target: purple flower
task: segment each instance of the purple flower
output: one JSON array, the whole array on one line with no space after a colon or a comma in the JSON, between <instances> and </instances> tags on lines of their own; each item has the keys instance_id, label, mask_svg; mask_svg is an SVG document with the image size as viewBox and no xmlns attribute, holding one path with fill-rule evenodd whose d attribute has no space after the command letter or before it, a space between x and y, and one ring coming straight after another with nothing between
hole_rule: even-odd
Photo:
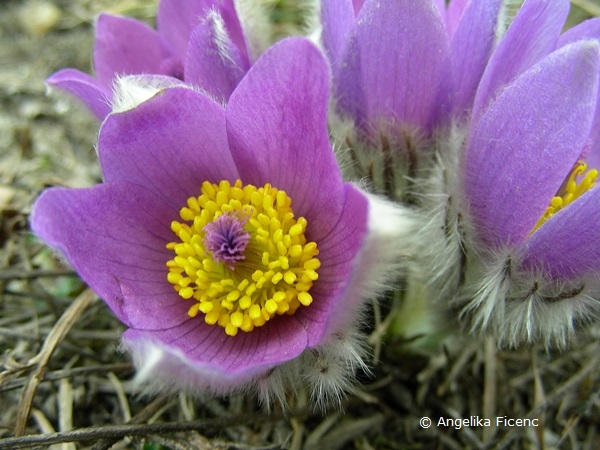
<instances>
[{"instance_id":1,"label":"purple flower","mask_svg":"<svg viewBox=\"0 0 600 450\"><path fill-rule=\"evenodd\" d=\"M548 344L565 345L573 335L577 326L598 317L600 309L600 191L596 185L600 160L598 84L600 69L600 20L595 19L584 23L561 35L569 5L568 1L527 0L492 56L475 97L473 116L464 142L453 151L456 162L446 157L446 167L438 172L439 180L458 173L458 180L445 183L447 204L442 218L447 235L454 233L454 242L438 254L454 253L460 261L458 270L452 269L458 290L451 302L466 306L462 313L470 318L472 331L491 331L501 343L512 345L540 340Z\"/></svg>"},{"instance_id":2,"label":"purple flower","mask_svg":"<svg viewBox=\"0 0 600 450\"><path fill-rule=\"evenodd\" d=\"M487 1L469 2L462 0L453 0L446 11L444 1L428 0L416 2L409 0L369 0L362 2L347 0L336 0L323 3L323 42L334 67L334 89L339 113L352 117L358 125L368 131L379 126L382 121L394 124L400 123L429 132L438 124L448 119L443 117L454 105L464 109L472 102L477 85L493 46L500 1Z\"/></svg>"},{"instance_id":3,"label":"purple flower","mask_svg":"<svg viewBox=\"0 0 600 450\"><path fill-rule=\"evenodd\" d=\"M424 164L420 160L431 155L431 146L428 141L438 129L449 127L452 121L462 119L471 108L479 81L495 44L501 0L470 1L452 0L446 10L444 0L369 0L363 1L333 0L322 4L323 33L322 41L333 67L333 93L335 110L342 123L334 127L341 147L351 147L352 159L363 169L357 174L372 176L377 188L395 197L397 190L405 191L404 178L414 178Z\"/></svg>"},{"instance_id":4,"label":"purple flower","mask_svg":"<svg viewBox=\"0 0 600 450\"><path fill-rule=\"evenodd\" d=\"M287 39L274 47L261 57L234 91L226 108L191 87L166 88L128 111L110 114L102 125L97 149L106 182L88 189L50 189L41 195L32 213L32 229L51 246L58 249L128 328L123 338L124 345L132 354L141 379L154 389L226 392L254 386L267 403L306 380L317 402L343 392L364 356L356 322L362 303L382 289L403 251L395 242L396 236L409 231L393 205L366 195L342 179L328 139L327 112L330 73L323 55L309 42L302 39ZM374 220L385 216L383 224Z\"/></svg>"},{"instance_id":5,"label":"purple flower","mask_svg":"<svg viewBox=\"0 0 600 450\"><path fill-rule=\"evenodd\" d=\"M96 24L96 39L93 56L93 62L96 78L75 69L64 69L52 75L46 82L78 97L99 119L103 120L111 111L113 83L117 76L133 74L146 74L168 76L199 87L216 98L226 100L250 66L249 52L232 0L161 0L158 11L156 31L138 20L101 13Z\"/></svg>"}]
</instances>

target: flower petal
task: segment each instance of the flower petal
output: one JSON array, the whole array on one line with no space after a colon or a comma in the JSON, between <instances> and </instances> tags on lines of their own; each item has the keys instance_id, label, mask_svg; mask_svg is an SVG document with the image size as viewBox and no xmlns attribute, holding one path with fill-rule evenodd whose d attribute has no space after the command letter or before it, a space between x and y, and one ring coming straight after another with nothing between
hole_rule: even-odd
<instances>
[{"instance_id":1,"label":"flower petal","mask_svg":"<svg viewBox=\"0 0 600 450\"><path fill-rule=\"evenodd\" d=\"M472 127L466 151L466 189L472 214L484 240L496 246L521 243L532 230L575 163L587 139L594 110L600 64L599 45L584 41L564 48L551 54L504 89Z\"/></svg>"},{"instance_id":2,"label":"flower petal","mask_svg":"<svg viewBox=\"0 0 600 450\"><path fill-rule=\"evenodd\" d=\"M219 0L216 10L223 19L226 31L231 40L237 48L244 59L244 66L247 67L250 65L247 40L239 19L237 13L234 0Z\"/></svg>"},{"instance_id":3,"label":"flower petal","mask_svg":"<svg viewBox=\"0 0 600 450\"><path fill-rule=\"evenodd\" d=\"M109 88L108 88L95 78L87 74L81 72L75 69L64 69L53 74L46 80L49 85L65 91L75 96L87 106L98 119L102 120L111 112L110 101L112 95Z\"/></svg>"},{"instance_id":4,"label":"flower petal","mask_svg":"<svg viewBox=\"0 0 600 450\"><path fill-rule=\"evenodd\" d=\"M593 18L580 23L562 34L558 40L557 48L582 40L596 39L600 39L600 17Z\"/></svg>"},{"instance_id":5,"label":"flower petal","mask_svg":"<svg viewBox=\"0 0 600 450\"><path fill-rule=\"evenodd\" d=\"M433 0L438 10L438 12L440 16L445 23L446 19L446 0Z\"/></svg>"},{"instance_id":6,"label":"flower petal","mask_svg":"<svg viewBox=\"0 0 600 450\"><path fill-rule=\"evenodd\" d=\"M49 189L42 194L34 206L31 221L32 230L48 244L62 252L84 280L108 305L122 322L129 326L141 328L161 329L178 325L188 319L187 312L190 304L181 299L166 280L167 271L165 263L172 255L164 246L174 238L170 228L170 222L177 217L177 211L142 187L127 183L113 183L100 185L87 189Z\"/></svg>"},{"instance_id":7,"label":"flower petal","mask_svg":"<svg viewBox=\"0 0 600 450\"><path fill-rule=\"evenodd\" d=\"M321 3L322 40L323 46L330 61L335 66L339 61L346 43L348 35L355 21L355 15L352 0L329 0Z\"/></svg>"},{"instance_id":8,"label":"flower petal","mask_svg":"<svg viewBox=\"0 0 600 450\"><path fill-rule=\"evenodd\" d=\"M470 108L474 99L477 88L495 44L498 16L502 0L482 0L469 2L451 39L451 45L454 62L454 69L456 84L456 91L454 103L455 111L461 113ZM456 1L450 5L457 5Z\"/></svg>"},{"instance_id":9,"label":"flower petal","mask_svg":"<svg viewBox=\"0 0 600 450\"><path fill-rule=\"evenodd\" d=\"M365 1L366 0L352 0L353 5L354 9L355 15L358 15L359 12L361 8L362 8Z\"/></svg>"},{"instance_id":10,"label":"flower petal","mask_svg":"<svg viewBox=\"0 0 600 450\"><path fill-rule=\"evenodd\" d=\"M187 46L189 37L193 29L198 25L215 2L212 0L161 0L159 3L157 17L157 27L158 31L173 47L173 49L179 57L183 59L187 52Z\"/></svg>"},{"instance_id":11,"label":"flower petal","mask_svg":"<svg viewBox=\"0 0 600 450\"><path fill-rule=\"evenodd\" d=\"M457 28L462 16L465 9L469 3L474 3L473 1L467 0L451 0L447 8L446 13L446 26L448 31L448 35L451 37L453 36ZM475 3L479 3L480 5L486 3L487 0L479 1L475 1ZM471 8L479 9L476 7L471 5Z\"/></svg>"},{"instance_id":12,"label":"flower petal","mask_svg":"<svg viewBox=\"0 0 600 450\"><path fill-rule=\"evenodd\" d=\"M156 385L156 383L196 390L204 390L209 389L219 393L226 393L235 388L243 387L242 383L250 381L277 365L295 358L306 349L307 343L306 331L293 316L285 316L274 317L267 325L256 328L250 333L239 333L233 337L227 336L221 327L208 325L200 318L190 319L175 327L169 329L154 331L131 329L124 334L125 344L133 354L134 360L141 376L150 375L146 381ZM159 351L152 361L150 350Z\"/></svg>"},{"instance_id":13,"label":"flower petal","mask_svg":"<svg viewBox=\"0 0 600 450\"><path fill-rule=\"evenodd\" d=\"M206 96L191 89L179 88L169 88L133 109L123 113L109 115L100 132L98 147L99 156L106 182L124 181L144 186L177 210L185 205L186 199L199 194L202 181L218 182L225 179L234 182L238 175L226 142L225 115L222 107Z\"/></svg>"},{"instance_id":14,"label":"flower petal","mask_svg":"<svg viewBox=\"0 0 600 450\"><path fill-rule=\"evenodd\" d=\"M354 119L359 126L365 129L377 128L380 123L402 123L409 126L416 126L427 132L444 116L449 106L448 94L451 86L450 61L450 50L444 23L433 0L414 1L410 0L368 0L360 11L341 62L334 74L334 92L339 112Z\"/></svg>"},{"instance_id":15,"label":"flower petal","mask_svg":"<svg viewBox=\"0 0 600 450\"><path fill-rule=\"evenodd\" d=\"M524 264L530 268L543 269L552 276L562 279L568 279L582 276L591 271L598 273L600 269L600 241L598 237L600 233L600 189L596 187L583 195L573 203L557 213L546 222L527 240L524 255Z\"/></svg>"},{"instance_id":16,"label":"flower petal","mask_svg":"<svg viewBox=\"0 0 600 450\"><path fill-rule=\"evenodd\" d=\"M195 28L190 37L188 45L185 68L185 81L198 86L220 100L227 100L247 70L244 59L237 48L232 42L224 27L223 20L217 13L211 12L203 22Z\"/></svg>"},{"instance_id":17,"label":"flower petal","mask_svg":"<svg viewBox=\"0 0 600 450\"><path fill-rule=\"evenodd\" d=\"M558 48L578 41L591 39L600 40L600 18L592 18L576 26L569 30L561 36L558 42ZM590 152L585 158L590 167L600 168L600 91L599 89L595 116L591 130L590 137Z\"/></svg>"},{"instance_id":18,"label":"flower petal","mask_svg":"<svg viewBox=\"0 0 600 450\"><path fill-rule=\"evenodd\" d=\"M569 12L569 0L526 0L490 59L477 92L474 104L474 117L478 116L486 106L500 91L502 87L515 79L518 75L531 67L555 49L556 43Z\"/></svg>"},{"instance_id":19,"label":"flower petal","mask_svg":"<svg viewBox=\"0 0 600 450\"><path fill-rule=\"evenodd\" d=\"M94 50L94 68L99 81L107 86L111 86L113 78L117 75L146 73L172 75L164 71L164 60L171 55L159 37L158 33L147 25L134 19L106 14L101 14L98 18L97 23L96 40Z\"/></svg>"},{"instance_id":20,"label":"flower petal","mask_svg":"<svg viewBox=\"0 0 600 450\"><path fill-rule=\"evenodd\" d=\"M346 185L344 207L339 222L330 234L318 241L320 262L319 278L314 284L310 292L314 300L309 307L298 309L295 314L308 331L308 346L312 347L321 342L325 333L330 334L343 328L341 324L348 326L357 316L357 312L365 298L365 285L358 284L350 290L348 286L355 271L359 272L368 269L357 265L357 256L361 250L366 239L369 207L366 196L350 185ZM307 239L312 241L312 236L307 232Z\"/></svg>"},{"instance_id":21,"label":"flower petal","mask_svg":"<svg viewBox=\"0 0 600 450\"><path fill-rule=\"evenodd\" d=\"M327 121L327 110L329 86L329 70L325 60L317 48L306 39L292 38L280 42L263 55L254 65L231 96L227 109L227 126L230 148L243 182L261 186L267 183L285 191L291 198L296 216L305 216L313 232L313 239L318 240L330 232L338 221L342 207L340 200L344 198L343 186L339 169L328 138Z\"/></svg>"}]
</instances>

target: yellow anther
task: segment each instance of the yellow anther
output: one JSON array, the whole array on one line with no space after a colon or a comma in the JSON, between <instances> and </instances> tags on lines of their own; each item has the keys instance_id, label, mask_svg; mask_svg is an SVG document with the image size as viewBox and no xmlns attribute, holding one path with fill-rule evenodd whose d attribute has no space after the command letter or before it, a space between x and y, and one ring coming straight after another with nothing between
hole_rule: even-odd
<instances>
[{"instance_id":1,"label":"yellow anther","mask_svg":"<svg viewBox=\"0 0 600 450\"><path fill-rule=\"evenodd\" d=\"M196 305L199 305L199 310L204 313L207 314L213 310L214 306L212 302L205 301L207 302L196 303Z\"/></svg>"},{"instance_id":2,"label":"yellow anther","mask_svg":"<svg viewBox=\"0 0 600 450\"><path fill-rule=\"evenodd\" d=\"M232 314L231 314L230 318L231 322L235 327L239 328L241 327L243 323L244 315L240 312L236 312Z\"/></svg>"},{"instance_id":3,"label":"yellow anther","mask_svg":"<svg viewBox=\"0 0 600 450\"><path fill-rule=\"evenodd\" d=\"M189 308L188 312L188 316L193 318L194 317L198 314L200 305L199 303L195 303Z\"/></svg>"},{"instance_id":4,"label":"yellow anther","mask_svg":"<svg viewBox=\"0 0 600 450\"><path fill-rule=\"evenodd\" d=\"M285 245L282 241L278 241L280 242L276 242L276 246L278 254L282 256L286 255L287 251L287 247Z\"/></svg>"},{"instance_id":5,"label":"yellow anther","mask_svg":"<svg viewBox=\"0 0 600 450\"><path fill-rule=\"evenodd\" d=\"M291 229L289 231L290 236L298 236L303 233L304 230L302 225L298 223L289 228Z\"/></svg>"},{"instance_id":6,"label":"yellow anther","mask_svg":"<svg viewBox=\"0 0 600 450\"><path fill-rule=\"evenodd\" d=\"M298 257L303 254L303 247L300 245L294 245L289 248L289 253L288 251L289 256L294 257Z\"/></svg>"},{"instance_id":7,"label":"yellow anther","mask_svg":"<svg viewBox=\"0 0 600 450\"><path fill-rule=\"evenodd\" d=\"M213 325L217 323L220 316L219 312L215 311L210 311L212 312L207 313L205 317L205 322L210 325Z\"/></svg>"},{"instance_id":8,"label":"yellow anther","mask_svg":"<svg viewBox=\"0 0 600 450\"><path fill-rule=\"evenodd\" d=\"M234 336L237 334L238 330L238 328L230 322L226 322L225 325L224 324L226 334L233 337Z\"/></svg>"},{"instance_id":9,"label":"yellow anther","mask_svg":"<svg viewBox=\"0 0 600 450\"><path fill-rule=\"evenodd\" d=\"M289 311L290 309L290 308L289 304L285 302L280 302L282 303L278 303L278 307L277 312L279 314L283 314Z\"/></svg>"},{"instance_id":10,"label":"yellow anther","mask_svg":"<svg viewBox=\"0 0 600 450\"><path fill-rule=\"evenodd\" d=\"M316 271L314 270L306 270L305 275L309 280L314 281L318 279L318 275Z\"/></svg>"},{"instance_id":11,"label":"yellow anther","mask_svg":"<svg viewBox=\"0 0 600 450\"><path fill-rule=\"evenodd\" d=\"M252 299L250 296L246 295L240 299L239 304L240 308L244 310L250 308L250 307L252 304Z\"/></svg>"},{"instance_id":12,"label":"yellow anther","mask_svg":"<svg viewBox=\"0 0 600 450\"><path fill-rule=\"evenodd\" d=\"M284 279L287 284L292 285L297 278L296 274L290 271L286 271L284 274Z\"/></svg>"},{"instance_id":13,"label":"yellow anther","mask_svg":"<svg viewBox=\"0 0 600 450\"><path fill-rule=\"evenodd\" d=\"M256 304L255 304L250 307L248 314L251 319L258 319L260 316L261 318L261 311L260 307Z\"/></svg>"},{"instance_id":14,"label":"yellow anther","mask_svg":"<svg viewBox=\"0 0 600 450\"><path fill-rule=\"evenodd\" d=\"M315 270L319 269L321 264L319 260L315 258L309 260L304 263L304 268L307 269L311 270Z\"/></svg>"},{"instance_id":15,"label":"yellow anther","mask_svg":"<svg viewBox=\"0 0 600 450\"><path fill-rule=\"evenodd\" d=\"M251 185L243 185L239 179L232 185L227 180L216 184L203 181L199 197L189 197L180 211L181 221L174 221L169 225L176 239L165 246L174 255L167 263L167 279L179 296L191 302L188 311L189 317L195 317L200 313L204 314L205 324L221 326L227 335L234 336L240 331L247 332L264 325L276 315L293 314L299 307L311 305L313 298L308 292L317 279L319 266L317 243L307 241L305 233L309 225L305 218L295 218L292 208L292 201L286 193L268 184L258 188ZM231 232L248 241L238 251L236 246L223 256L219 253L224 245L234 245ZM232 230L220 235L223 226L232 226Z\"/></svg>"},{"instance_id":16,"label":"yellow anther","mask_svg":"<svg viewBox=\"0 0 600 450\"><path fill-rule=\"evenodd\" d=\"M193 296L194 292L193 288L189 287L186 287L179 290L179 294L182 298L186 299L190 299Z\"/></svg>"},{"instance_id":17,"label":"yellow anther","mask_svg":"<svg viewBox=\"0 0 600 450\"><path fill-rule=\"evenodd\" d=\"M182 277L180 273L170 272L167 275L167 280L172 284L178 284Z\"/></svg>"},{"instance_id":18,"label":"yellow anther","mask_svg":"<svg viewBox=\"0 0 600 450\"><path fill-rule=\"evenodd\" d=\"M284 292L280 291L279 291L274 294L273 299L275 302L279 303L285 300L286 299L286 295Z\"/></svg>"},{"instance_id":19,"label":"yellow anther","mask_svg":"<svg viewBox=\"0 0 600 450\"><path fill-rule=\"evenodd\" d=\"M551 199L549 206L530 233L530 235L534 232L556 213L577 199L583 194L596 185L596 181L599 173L597 169L590 169L586 174L587 164L580 159L575 165L571 172L557 193L557 195ZM584 177L579 179L582 175Z\"/></svg>"},{"instance_id":20,"label":"yellow anther","mask_svg":"<svg viewBox=\"0 0 600 450\"><path fill-rule=\"evenodd\" d=\"M269 299L265 304L265 308L268 312L270 316L271 315L277 311L277 304L275 300Z\"/></svg>"},{"instance_id":21,"label":"yellow anther","mask_svg":"<svg viewBox=\"0 0 600 450\"><path fill-rule=\"evenodd\" d=\"M312 303L313 299L311 295L307 292L299 292L298 295L298 299L301 304L305 306L308 306Z\"/></svg>"},{"instance_id":22,"label":"yellow anther","mask_svg":"<svg viewBox=\"0 0 600 450\"><path fill-rule=\"evenodd\" d=\"M195 216L195 212L188 208L183 208L180 210L180 214L181 218L187 221L189 221L193 220Z\"/></svg>"},{"instance_id":23,"label":"yellow anther","mask_svg":"<svg viewBox=\"0 0 600 450\"><path fill-rule=\"evenodd\" d=\"M283 279L283 275L281 272L277 272L271 279L271 282L274 284L276 284Z\"/></svg>"}]
</instances>

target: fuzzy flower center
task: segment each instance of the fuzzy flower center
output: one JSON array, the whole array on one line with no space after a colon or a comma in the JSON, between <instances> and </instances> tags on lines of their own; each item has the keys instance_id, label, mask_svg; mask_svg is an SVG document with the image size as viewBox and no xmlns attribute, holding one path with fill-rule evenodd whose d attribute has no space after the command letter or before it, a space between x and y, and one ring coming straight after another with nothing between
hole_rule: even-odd
<instances>
[{"instance_id":1,"label":"fuzzy flower center","mask_svg":"<svg viewBox=\"0 0 600 450\"><path fill-rule=\"evenodd\" d=\"M318 275L317 271L321 264L317 256L319 252L316 242L308 242L305 234L307 223L304 217L295 218L288 195L269 184L259 187L244 184L238 179L233 186L227 180L216 184L203 182L200 197L188 197L187 206L179 210L182 222L172 221L171 228L177 237L176 241L167 244L167 249L174 251L174 257L166 263L168 270L167 279L182 298L195 301L188 311L190 318L203 312L206 324L223 326L227 335L234 336L241 330L247 332L263 325L275 315L292 314L302 305L307 307L314 300L309 292Z\"/></svg>"},{"instance_id":2,"label":"fuzzy flower center","mask_svg":"<svg viewBox=\"0 0 600 450\"><path fill-rule=\"evenodd\" d=\"M212 256L215 261L227 264L230 270L234 270L235 262L245 259L244 252L248 243L250 238L250 234L244 227L249 219L245 216L240 214L236 215L226 211L204 227L204 243L205 249L211 252Z\"/></svg>"},{"instance_id":3,"label":"fuzzy flower center","mask_svg":"<svg viewBox=\"0 0 600 450\"><path fill-rule=\"evenodd\" d=\"M597 184L597 180L599 173L597 169L593 169L587 170L587 165L583 160L579 160L575 165L571 172L559 190L556 196L554 196L546 210L533 229L532 233L534 232L556 213L570 204L591 188Z\"/></svg>"}]
</instances>

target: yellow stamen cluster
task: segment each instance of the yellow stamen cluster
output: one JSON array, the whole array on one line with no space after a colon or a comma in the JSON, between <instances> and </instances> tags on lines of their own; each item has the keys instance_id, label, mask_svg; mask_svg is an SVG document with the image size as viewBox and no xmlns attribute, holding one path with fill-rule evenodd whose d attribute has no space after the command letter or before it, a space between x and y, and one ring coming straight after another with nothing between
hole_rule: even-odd
<instances>
[{"instance_id":1,"label":"yellow stamen cluster","mask_svg":"<svg viewBox=\"0 0 600 450\"><path fill-rule=\"evenodd\" d=\"M587 164L580 159L575 165L569 176L558 191L557 196L553 197L545 212L533 229L532 233L535 231L556 213L574 201L591 188L596 185L596 180L599 173L597 169L590 169L586 174Z\"/></svg>"},{"instance_id":2,"label":"yellow stamen cluster","mask_svg":"<svg viewBox=\"0 0 600 450\"><path fill-rule=\"evenodd\" d=\"M243 185L238 179L233 186L227 181L221 181L218 185L207 182L202 184L200 197L189 197L186 206L179 211L183 222L173 221L170 226L180 241L167 243L167 248L175 252L175 257L167 262L168 272L167 279L183 299L193 299L197 301L189 308L188 315L193 318L202 311L206 324L223 326L227 335L235 336L239 330L249 332L265 323L275 315L293 314L300 305L308 306L314 301L309 291L318 276L317 271L321 264L317 256L319 252L316 242L307 242L305 234L307 222L303 217L295 219L290 200L286 193L268 184L258 188L252 185ZM204 243L206 225L216 220L223 214L237 214L244 218L243 227L249 234L249 241L244 251L244 259L236 262L233 267L215 259Z\"/></svg>"}]
</instances>

